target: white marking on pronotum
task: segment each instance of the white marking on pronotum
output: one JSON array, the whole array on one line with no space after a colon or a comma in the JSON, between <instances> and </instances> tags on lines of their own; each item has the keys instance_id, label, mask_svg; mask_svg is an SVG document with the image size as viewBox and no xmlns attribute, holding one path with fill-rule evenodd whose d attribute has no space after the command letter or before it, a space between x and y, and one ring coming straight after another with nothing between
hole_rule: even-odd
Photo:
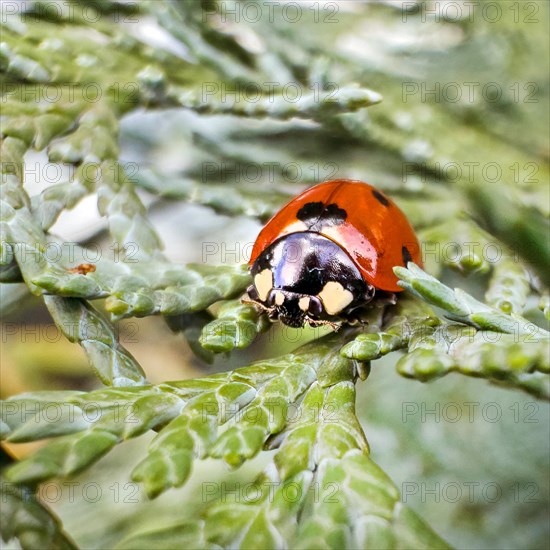
<instances>
[{"instance_id":1,"label":"white marking on pronotum","mask_svg":"<svg viewBox=\"0 0 550 550\"><path fill-rule=\"evenodd\" d=\"M291 224L286 227L283 233L284 234L288 234L298 232L308 231L308 226L302 221L301 220L297 220Z\"/></svg>"},{"instance_id":2,"label":"white marking on pronotum","mask_svg":"<svg viewBox=\"0 0 550 550\"><path fill-rule=\"evenodd\" d=\"M324 306L326 312L330 315L334 315L340 312L353 301L353 294L348 290L344 289L340 283L333 281L327 282L318 296L321 300Z\"/></svg>"},{"instance_id":3,"label":"white marking on pronotum","mask_svg":"<svg viewBox=\"0 0 550 550\"><path fill-rule=\"evenodd\" d=\"M284 302L285 301L285 297L283 293L280 291L276 291L275 296L275 303L277 306L281 306Z\"/></svg>"},{"instance_id":4,"label":"white marking on pronotum","mask_svg":"<svg viewBox=\"0 0 550 550\"><path fill-rule=\"evenodd\" d=\"M303 311L307 311L309 307L310 303L310 298L306 296L299 299L298 304L299 308Z\"/></svg>"},{"instance_id":5,"label":"white marking on pronotum","mask_svg":"<svg viewBox=\"0 0 550 550\"><path fill-rule=\"evenodd\" d=\"M273 286L273 274L270 269L266 268L259 273L255 275L254 280L254 284L258 293L260 300L266 301L269 294Z\"/></svg>"},{"instance_id":6,"label":"white marking on pronotum","mask_svg":"<svg viewBox=\"0 0 550 550\"><path fill-rule=\"evenodd\" d=\"M337 242L341 239L341 229L337 226L327 226L322 228L322 235L331 239L332 239Z\"/></svg>"}]
</instances>

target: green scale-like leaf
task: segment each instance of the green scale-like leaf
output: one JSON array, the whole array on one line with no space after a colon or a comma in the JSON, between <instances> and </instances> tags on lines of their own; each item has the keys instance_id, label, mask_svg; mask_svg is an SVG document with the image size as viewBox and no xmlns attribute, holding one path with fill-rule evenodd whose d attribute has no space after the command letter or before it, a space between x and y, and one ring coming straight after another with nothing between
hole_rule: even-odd
<instances>
[{"instance_id":1,"label":"green scale-like leaf","mask_svg":"<svg viewBox=\"0 0 550 550\"><path fill-rule=\"evenodd\" d=\"M87 458L90 464L120 440L137 436L150 429L163 427L151 448L153 456L136 469L136 476L151 487L151 494L158 493L175 483L182 484L186 476L181 473L181 481L172 482L167 473L165 482L159 484L158 478L161 460L169 461L164 470L168 469L175 444L179 452L203 456L221 457L235 466L258 453L268 436L281 430L285 422L286 407L295 401L313 381L315 372L311 364L322 360L323 347L318 350L262 362L211 378L163 384L157 387L127 388L100 390L86 394L59 394L59 399L69 398L65 405L56 398L56 393L40 394L33 401L31 393L4 403L4 432L14 441L28 441L48 435L70 434L46 447L32 458L15 466L14 479L34 482L73 472L73 467L80 468ZM45 430L49 417L41 413L48 407L69 408L64 420ZM107 437L111 446L93 453L84 442L94 437ZM218 425L225 425L224 432L218 432Z\"/></svg>"},{"instance_id":2,"label":"green scale-like leaf","mask_svg":"<svg viewBox=\"0 0 550 550\"><path fill-rule=\"evenodd\" d=\"M507 315L503 312L482 303L460 289L451 289L410 262L407 269L400 267L394 268L395 273L401 279L400 285L430 304L444 310L446 316L450 319L470 325L478 329L506 333L514 333L527 336L532 335L545 339L550 338L550 333L517 315Z\"/></svg>"},{"instance_id":3,"label":"green scale-like leaf","mask_svg":"<svg viewBox=\"0 0 550 550\"><path fill-rule=\"evenodd\" d=\"M443 309L447 317L471 326L446 324L440 327L419 326L409 335L408 354L399 360L398 371L403 375L426 381L454 371L471 376L486 378L493 381L520 388L538 397L549 399L550 393L548 375L550 371L548 348L550 333L516 314L507 315L500 310L485 305L459 289L452 290L424 272L413 264L409 264L409 269L395 268L396 273L401 277L403 286L427 302Z\"/></svg>"},{"instance_id":4,"label":"green scale-like leaf","mask_svg":"<svg viewBox=\"0 0 550 550\"><path fill-rule=\"evenodd\" d=\"M447 548L446 544L399 503L399 492L386 475L368 458L368 445L354 412L355 391L353 383L354 371L350 361L333 354L328 354L319 365L320 373L325 369L338 373L324 385L313 382L300 402L288 416L286 428L268 441L269 447L280 447L272 462L235 503L213 501L205 506L204 522L199 525L186 523L160 530L133 536L123 542L120 548L141 547L148 540L170 540L178 534L194 545L204 547L279 548L291 545L303 548L377 547L384 540L388 548L395 547L405 548L413 539L419 548Z\"/></svg>"},{"instance_id":5,"label":"green scale-like leaf","mask_svg":"<svg viewBox=\"0 0 550 550\"><path fill-rule=\"evenodd\" d=\"M61 550L72 550L78 547L63 530L59 518L33 495L31 490L23 486L16 486L0 478L2 504L0 517L2 522L2 538L7 544L13 537L18 540L22 548L55 548Z\"/></svg>"},{"instance_id":6,"label":"green scale-like leaf","mask_svg":"<svg viewBox=\"0 0 550 550\"><path fill-rule=\"evenodd\" d=\"M424 381L429 381L455 371L469 376L485 378L494 382L522 389L539 398L550 399L550 365L548 357L548 340L533 336L505 334L470 329L457 325L446 325L430 334L426 330L411 340L408 354L399 360L397 366L399 374Z\"/></svg>"},{"instance_id":7,"label":"green scale-like leaf","mask_svg":"<svg viewBox=\"0 0 550 550\"><path fill-rule=\"evenodd\" d=\"M118 385L139 384L144 382L143 371L130 354L118 343L111 325L89 306L76 300L70 300L58 297L52 297L46 300L46 304L60 329L71 341L79 342L89 358L92 366L104 383ZM8 175L2 184L2 214L1 221L3 238L8 242L23 276L32 291L39 292L38 288L30 281L34 278L42 276L48 271L64 276L64 270L49 259L46 253L48 241L42 229L33 218L28 207L28 198L13 176ZM97 293L97 286L82 274L72 279L77 290Z\"/></svg>"}]
</instances>

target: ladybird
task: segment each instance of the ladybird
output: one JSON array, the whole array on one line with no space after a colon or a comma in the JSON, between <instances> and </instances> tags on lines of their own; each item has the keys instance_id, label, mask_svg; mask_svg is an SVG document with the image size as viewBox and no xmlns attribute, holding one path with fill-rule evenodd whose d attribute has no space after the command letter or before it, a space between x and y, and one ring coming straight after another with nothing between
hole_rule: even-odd
<instances>
[{"instance_id":1,"label":"ladybird","mask_svg":"<svg viewBox=\"0 0 550 550\"><path fill-rule=\"evenodd\" d=\"M404 265L411 261L422 267L419 243L411 226L404 214L390 198L377 188L361 181L340 179L322 183L308 189L294 198L269 220L258 236L252 250L249 266L254 283L248 288L244 301L253 303L273 320L278 319L288 326L300 327L307 323L314 326L326 323L336 328L343 322L352 322L360 308L378 303L395 302L395 293L402 291L393 270L393 266Z\"/></svg>"}]
</instances>

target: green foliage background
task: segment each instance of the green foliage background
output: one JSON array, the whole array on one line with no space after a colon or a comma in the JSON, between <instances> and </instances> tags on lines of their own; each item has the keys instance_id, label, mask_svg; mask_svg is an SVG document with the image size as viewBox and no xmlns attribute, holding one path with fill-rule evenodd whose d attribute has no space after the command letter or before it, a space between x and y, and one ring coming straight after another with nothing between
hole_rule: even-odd
<instances>
[{"instance_id":1,"label":"green foliage background","mask_svg":"<svg viewBox=\"0 0 550 550\"><path fill-rule=\"evenodd\" d=\"M548 412L549 226L548 145L548 3L479 2L458 18L440 2L306 2L291 9L284 3L155 0L137 4L105 1L7 3L3 6L0 57L2 73L2 250L0 272L3 321L3 414L2 535L6 543L26 548L319 547L404 548L544 548L548 546ZM336 335L271 327L239 299L250 280L242 258L234 255L272 213L305 186L330 177L359 178L379 186L397 200L417 230L425 248L425 271L413 265L395 270L407 292L386 312L371 310L366 328L341 330ZM23 340L26 325L53 322L69 341L81 345L82 355L60 342ZM28 168L48 162L63 167L64 180L36 182ZM103 494L97 502L69 493L66 482L100 484ZM252 499L224 500L224 489L253 482L262 489ZM98 248L104 252L87 275L73 269ZM138 328L141 345L124 345L120 327ZM59 500L44 497L48 482L64 489ZM251 167L263 167L258 182L242 176ZM30 452L17 444L53 438ZM101 219L85 218L94 200ZM323 491L337 486L335 502ZM53 422L44 411L63 411ZM84 354L98 380L83 365ZM465 96L455 102L456 87ZM173 334L155 316L163 316Z\"/></svg>"}]
</instances>

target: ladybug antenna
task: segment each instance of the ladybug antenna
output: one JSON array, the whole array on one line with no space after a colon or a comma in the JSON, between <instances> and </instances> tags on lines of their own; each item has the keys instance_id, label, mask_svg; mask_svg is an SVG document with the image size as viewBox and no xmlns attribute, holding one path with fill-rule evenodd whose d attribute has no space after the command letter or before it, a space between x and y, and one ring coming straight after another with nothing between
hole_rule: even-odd
<instances>
[{"instance_id":1,"label":"ladybug antenna","mask_svg":"<svg viewBox=\"0 0 550 550\"><path fill-rule=\"evenodd\" d=\"M276 309L273 307L268 307L263 304L260 302L251 299L246 297L242 297L241 299L241 303L246 304L252 304L256 306L266 313L271 313Z\"/></svg>"},{"instance_id":2,"label":"ladybug antenna","mask_svg":"<svg viewBox=\"0 0 550 550\"><path fill-rule=\"evenodd\" d=\"M341 328L341 324L336 323L328 320L318 319L314 319L307 317L307 321L312 327L323 325L328 325L336 332Z\"/></svg>"}]
</instances>

